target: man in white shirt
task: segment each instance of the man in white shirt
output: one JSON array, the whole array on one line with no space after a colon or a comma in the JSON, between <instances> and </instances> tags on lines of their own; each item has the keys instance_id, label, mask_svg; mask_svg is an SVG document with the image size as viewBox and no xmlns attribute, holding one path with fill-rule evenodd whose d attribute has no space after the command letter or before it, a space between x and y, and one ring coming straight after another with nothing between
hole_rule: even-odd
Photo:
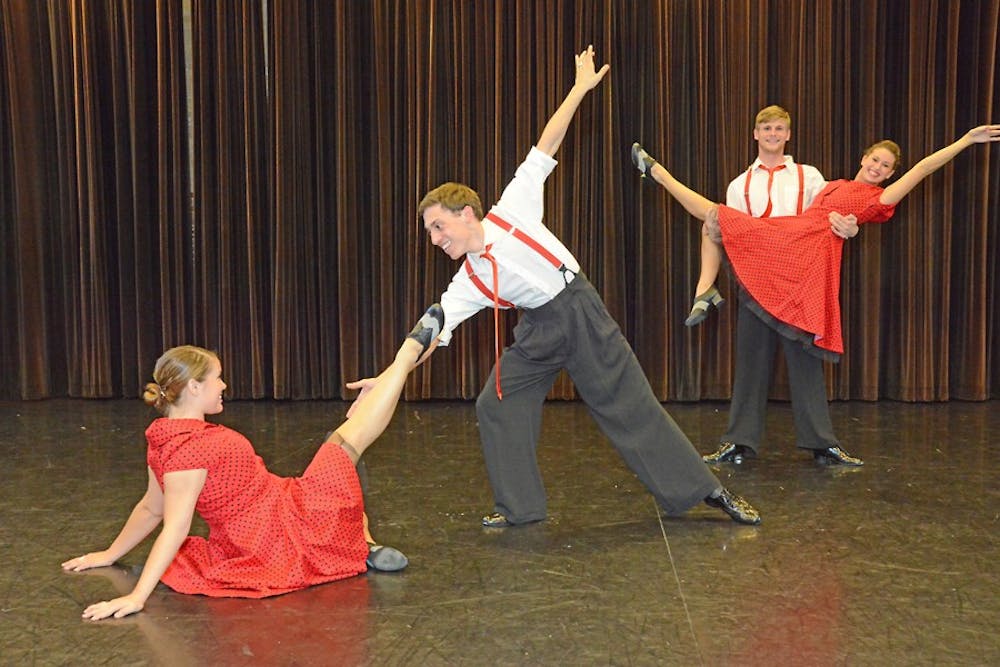
<instances>
[{"instance_id":1,"label":"man in white shirt","mask_svg":"<svg viewBox=\"0 0 1000 667\"><path fill-rule=\"evenodd\" d=\"M728 430L721 438L718 450L703 457L707 463L742 463L745 458L755 457L762 443L770 383L777 343L781 342L788 369L791 399L798 448L811 450L818 463L857 466L864 464L862 460L847 453L834 435L827 400L822 357L815 355L819 348L805 348L802 344L784 336L751 307L748 295L740 289L737 329L736 362ZM758 157L745 172L733 180L727 188L726 205L759 217L777 217L800 214L826 185L825 179L813 166L796 164L784 151L791 136L791 118L787 111L778 106L768 106L759 112L755 120L754 137L758 144ZM831 232L847 238L857 235L857 219L831 214Z\"/></svg>"},{"instance_id":2,"label":"man in white shirt","mask_svg":"<svg viewBox=\"0 0 1000 667\"><path fill-rule=\"evenodd\" d=\"M463 264L440 299L446 324L424 359L439 345L447 346L457 325L482 309L520 308L514 344L502 352L476 404L484 457L494 496L494 509L481 522L490 528L540 521L547 516L546 494L536 459L543 403L559 372L565 368L595 419L629 466L668 514L679 514L702 502L721 509L738 523L759 524L760 516L748 502L724 489L686 437L656 399L630 347L572 253L543 225L544 182L557 163L553 158L583 97L603 79L610 66L595 70L592 46L576 57L576 81L494 207L485 216L478 195L464 184L447 183L426 194L417 211L433 245Z\"/></svg>"}]
</instances>

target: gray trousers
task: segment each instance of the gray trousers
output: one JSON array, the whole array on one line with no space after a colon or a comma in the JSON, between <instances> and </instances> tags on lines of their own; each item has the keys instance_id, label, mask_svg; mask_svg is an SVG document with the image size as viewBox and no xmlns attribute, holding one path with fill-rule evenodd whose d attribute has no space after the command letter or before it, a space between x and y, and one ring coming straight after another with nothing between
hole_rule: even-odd
<instances>
[{"instance_id":1,"label":"gray trousers","mask_svg":"<svg viewBox=\"0 0 1000 667\"><path fill-rule=\"evenodd\" d=\"M741 297L738 314L735 374L727 433L719 440L747 446L756 452L760 448L765 426L766 412L777 342L781 341L787 364L792 408L798 448L821 449L840 445L834 434L829 411L822 360L806 351L801 343L782 336L747 307Z\"/></svg>"},{"instance_id":2,"label":"gray trousers","mask_svg":"<svg viewBox=\"0 0 1000 667\"><path fill-rule=\"evenodd\" d=\"M476 404L484 457L495 500L495 509L515 524L540 520L546 517L546 495L536 458L544 400L561 369L566 369L596 422L628 465L668 514L682 514L721 486L682 431L657 400L635 356L595 289L581 272L555 299L538 309L525 309L514 331L515 343L500 356L503 401L497 399L494 367ZM563 442L563 447L572 447L573 442Z\"/></svg>"}]
</instances>

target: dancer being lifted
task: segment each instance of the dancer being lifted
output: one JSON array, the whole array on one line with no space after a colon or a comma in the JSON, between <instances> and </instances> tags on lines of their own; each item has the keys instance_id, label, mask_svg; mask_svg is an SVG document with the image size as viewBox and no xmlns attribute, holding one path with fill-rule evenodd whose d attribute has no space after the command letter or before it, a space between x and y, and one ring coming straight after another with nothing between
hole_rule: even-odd
<instances>
[{"instance_id":1,"label":"dancer being lifted","mask_svg":"<svg viewBox=\"0 0 1000 667\"><path fill-rule=\"evenodd\" d=\"M953 143L922 159L894 183L883 188L882 184L894 173L901 157L898 145L886 139L866 148L854 179L831 181L801 215L778 218L756 218L730 207L716 204L682 184L637 143L632 148L633 161L643 176L649 176L662 185L689 213L707 224L709 235L721 242L737 279L756 304L758 313L772 318L783 325L787 335L802 339L804 343L837 357L843 352L839 301L840 267L843 238L830 232L829 213L834 212L856 216L858 223L883 222L891 218L897 204L925 178L951 160L964 149L974 144L1000 141L1000 125L983 125L969 131Z\"/></svg>"},{"instance_id":2,"label":"dancer being lifted","mask_svg":"<svg viewBox=\"0 0 1000 667\"><path fill-rule=\"evenodd\" d=\"M754 118L753 137L757 145L757 156L748 168L730 182L727 188L725 203L729 206L761 218L799 215L810 205L815 197L828 183L814 166L797 162L784 151L792 136L792 118L788 111L777 105L769 105L760 110ZM721 266L722 258L721 249L708 235L703 224L700 250L701 268L692 308L685 322L686 327L698 325L708 316L710 307L722 305L724 298L715 285ZM849 219L832 216L830 231L846 239L858 234L858 225ZM776 341L769 341L772 348Z\"/></svg>"},{"instance_id":3,"label":"dancer being lifted","mask_svg":"<svg viewBox=\"0 0 1000 667\"><path fill-rule=\"evenodd\" d=\"M748 456L756 454L763 445L768 406L768 399L776 352L780 342L786 362L796 445L811 452L820 464L862 465L861 459L846 452L835 434L827 399L823 360L798 342L781 334L751 310L755 303L741 288L737 293L736 344L732 392L726 432L721 436L718 451L702 458L708 463L740 463ZM754 118L753 137L757 144L757 157L745 171L731 181L727 189L725 203L730 207L761 218L801 215L828 183L814 166L796 163L784 150L792 135L792 117L786 110L774 104L760 109ZM707 316L709 305L717 305L723 300L714 285L721 263L721 249L707 234L707 225L703 224L701 261L702 269L691 314L684 323L691 327ZM830 233L849 239L859 232L855 218L830 212Z\"/></svg>"}]
</instances>

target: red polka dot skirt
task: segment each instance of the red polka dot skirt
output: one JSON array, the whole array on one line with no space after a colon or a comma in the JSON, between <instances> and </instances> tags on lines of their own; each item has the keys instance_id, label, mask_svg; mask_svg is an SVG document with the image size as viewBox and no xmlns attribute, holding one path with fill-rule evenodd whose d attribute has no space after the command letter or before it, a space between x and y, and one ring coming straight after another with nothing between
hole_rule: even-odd
<instances>
[{"instance_id":1,"label":"red polka dot skirt","mask_svg":"<svg viewBox=\"0 0 1000 667\"><path fill-rule=\"evenodd\" d=\"M162 489L164 473L203 468L208 474L195 508L209 527L208 539L189 535L161 580L175 591L219 597L266 597L366 572L365 559L368 552L362 529L363 498L355 467L343 449L334 443L324 443L301 478L283 478L270 473L245 437L229 428L200 420L160 418L147 427L147 461Z\"/></svg>"}]
</instances>

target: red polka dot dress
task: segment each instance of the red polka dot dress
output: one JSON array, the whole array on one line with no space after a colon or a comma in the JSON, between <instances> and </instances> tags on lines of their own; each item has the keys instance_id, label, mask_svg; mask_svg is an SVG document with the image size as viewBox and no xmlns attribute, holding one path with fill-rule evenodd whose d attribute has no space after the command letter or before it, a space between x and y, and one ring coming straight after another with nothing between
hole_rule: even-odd
<instances>
[{"instance_id":1,"label":"red polka dot dress","mask_svg":"<svg viewBox=\"0 0 1000 667\"><path fill-rule=\"evenodd\" d=\"M724 249L738 281L760 307L779 322L806 334L815 346L835 355L843 353L839 296L841 259L843 239L831 232L828 215L831 211L856 215L859 224L870 222L885 222L892 217L896 206L879 203L883 188L857 181L838 180L830 183L817 196L809 208L800 215L769 218L755 218L727 206L719 206L719 221Z\"/></svg>"},{"instance_id":2,"label":"red polka dot dress","mask_svg":"<svg viewBox=\"0 0 1000 667\"><path fill-rule=\"evenodd\" d=\"M355 467L343 449L334 443L324 443L301 478L283 478L269 473L245 436L226 427L196 419L157 419L147 429L147 461L162 489L164 473L195 469L207 469L207 477L195 508L209 526L209 537L188 536L161 580L177 592L222 597L267 597L365 572L368 549L363 533L363 498Z\"/></svg>"}]
</instances>

